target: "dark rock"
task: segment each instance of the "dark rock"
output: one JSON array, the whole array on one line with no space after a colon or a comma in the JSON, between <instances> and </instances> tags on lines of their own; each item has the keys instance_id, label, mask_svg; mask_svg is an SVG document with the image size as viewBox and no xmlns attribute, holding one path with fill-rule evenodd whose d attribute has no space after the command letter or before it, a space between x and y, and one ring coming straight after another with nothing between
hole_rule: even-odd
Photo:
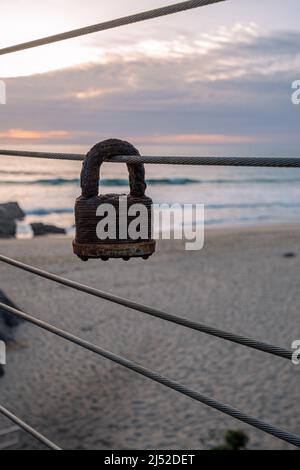
<instances>
[{"instance_id":1,"label":"dark rock","mask_svg":"<svg viewBox=\"0 0 300 470\"><path fill-rule=\"evenodd\" d=\"M16 220L7 219L5 215L3 215L1 209L0 210L0 237L1 239L6 238L11 238L15 237L16 233L17 225L15 221Z\"/></svg>"},{"instance_id":2,"label":"dark rock","mask_svg":"<svg viewBox=\"0 0 300 470\"><path fill-rule=\"evenodd\" d=\"M24 219L25 215L25 214L17 202L10 202L8 203L4 203L0 204L0 209L4 210L6 214L7 217L14 220L20 220Z\"/></svg>"},{"instance_id":3,"label":"dark rock","mask_svg":"<svg viewBox=\"0 0 300 470\"><path fill-rule=\"evenodd\" d=\"M65 228L61 228L56 226L43 224L44 223L32 223L31 226L34 236L43 236L49 234L66 234Z\"/></svg>"},{"instance_id":4,"label":"dark rock","mask_svg":"<svg viewBox=\"0 0 300 470\"><path fill-rule=\"evenodd\" d=\"M17 225L15 220L20 220L24 218L25 215L20 206L15 202L6 203L0 204L0 238L10 238L15 237Z\"/></svg>"}]
</instances>

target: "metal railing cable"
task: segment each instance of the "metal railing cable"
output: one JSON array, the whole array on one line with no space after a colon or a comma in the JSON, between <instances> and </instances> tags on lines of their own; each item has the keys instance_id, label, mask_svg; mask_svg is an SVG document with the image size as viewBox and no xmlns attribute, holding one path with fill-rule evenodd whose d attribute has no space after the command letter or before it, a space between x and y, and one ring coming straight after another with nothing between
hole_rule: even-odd
<instances>
[{"instance_id":1,"label":"metal railing cable","mask_svg":"<svg viewBox=\"0 0 300 470\"><path fill-rule=\"evenodd\" d=\"M38 39L7 47L0 49L0 55L4 55L53 43L94 33L111 29L144 21L177 13L205 6L222 2L228 0L190 0L139 13L124 17L84 27Z\"/></svg>"},{"instance_id":2,"label":"metal railing cable","mask_svg":"<svg viewBox=\"0 0 300 470\"><path fill-rule=\"evenodd\" d=\"M62 338L83 348L101 356L126 368L180 393L219 411L265 432L277 438L300 448L300 437L294 434L249 415L241 411L198 392L193 390L182 384L166 377L139 364L125 358L76 336L36 318L24 312L0 303L1 308L14 315Z\"/></svg>"},{"instance_id":3,"label":"metal railing cable","mask_svg":"<svg viewBox=\"0 0 300 470\"><path fill-rule=\"evenodd\" d=\"M63 450L55 444L36 430L30 426L22 420L16 416L4 407L0 405L0 414L1 414L6 417L29 434L31 435L50 449L53 450Z\"/></svg>"},{"instance_id":4,"label":"metal railing cable","mask_svg":"<svg viewBox=\"0 0 300 470\"><path fill-rule=\"evenodd\" d=\"M156 164L188 165L219 166L223 166L270 167L275 167L300 168L300 157L224 157L186 156L120 156L109 158L109 162L116 163L133 163ZM0 150L0 155L5 156L32 158L41 158L58 160L77 161L84 161L85 154L69 153L37 152L32 151L8 150Z\"/></svg>"},{"instance_id":5,"label":"metal railing cable","mask_svg":"<svg viewBox=\"0 0 300 470\"><path fill-rule=\"evenodd\" d=\"M74 289L106 300L157 318L207 334L216 337L263 352L286 359L292 360L293 351L263 342L222 330L172 314L114 295L82 284L62 277L4 256L0 254L0 261L20 269L31 273Z\"/></svg>"}]
</instances>

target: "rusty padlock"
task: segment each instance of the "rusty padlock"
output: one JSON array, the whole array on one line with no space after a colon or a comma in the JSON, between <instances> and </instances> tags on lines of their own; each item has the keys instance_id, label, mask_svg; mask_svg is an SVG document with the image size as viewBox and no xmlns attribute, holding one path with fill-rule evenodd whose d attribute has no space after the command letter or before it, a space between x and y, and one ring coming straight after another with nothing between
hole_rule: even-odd
<instances>
[{"instance_id":1,"label":"rusty padlock","mask_svg":"<svg viewBox=\"0 0 300 470\"><path fill-rule=\"evenodd\" d=\"M97 144L89 151L84 160L81 175L81 185L82 193L80 197L76 199L75 210L76 236L73 242L73 251L81 260L86 261L91 258L98 258L106 261L110 258L122 258L126 261L134 257L140 257L147 259L155 252L155 242L152 238L152 199L145 195L146 186L144 165L140 163L128 163L130 194L102 194L98 196L100 172L100 168L104 160L120 155L126 156L132 155L136 156L140 155L137 149L127 142L114 139L110 139ZM145 214L147 227L143 226L143 236L130 238L128 227L135 218L129 209L136 205L142 205ZM99 239L98 225L108 214L105 210L108 206L115 211L115 219L110 222L115 225L114 236ZM124 201L127 207L125 222L126 226L124 228Z\"/></svg>"}]
</instances>

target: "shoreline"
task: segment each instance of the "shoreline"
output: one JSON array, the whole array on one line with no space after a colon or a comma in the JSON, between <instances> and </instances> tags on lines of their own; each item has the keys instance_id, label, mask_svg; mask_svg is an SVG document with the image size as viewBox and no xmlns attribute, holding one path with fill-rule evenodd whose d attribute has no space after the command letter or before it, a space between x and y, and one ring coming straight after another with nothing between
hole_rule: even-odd
<instances>
[{"instance_id":1,"label":"shoreline","mask_svg":"<svg viewBox=\"0 0 300 470\"><path fill-rule=\"evenodd\" d=\"M214 224L205 225L205 233L212 234L215 232L218 233L230 234L247 232L250 231L264 232L273 231L279 231L281 232L300 229L300 222L279 222L248 224ZM42 239L42 238L51 239L74 239L75 233L71 233L66 228L66 234L49 234L41 236L23 237L22 236L8 239L0 239L0 243L7 241L18 241ZM163 240L156 239L158 243ZM171 243L174 240L170 240Z\"/></svg>"}]
</instances>

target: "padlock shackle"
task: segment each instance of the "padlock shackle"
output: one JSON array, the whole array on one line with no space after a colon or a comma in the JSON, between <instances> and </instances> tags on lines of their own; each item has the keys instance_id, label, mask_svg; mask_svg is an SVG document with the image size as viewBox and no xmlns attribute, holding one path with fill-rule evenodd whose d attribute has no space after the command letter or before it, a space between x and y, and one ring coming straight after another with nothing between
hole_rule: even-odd
<instances>
[{"instance_id":1,"label":"padlock shackle","mask_svg":"<svg viewBox=\"0 0 300 470\"><path fill-rule=\"evenodd\" d=\"M103 162L115 156L123 155L126 156L135 155L140 155L139 151L134 146L127 142L116 139L109 139L96 144L87 154L83 163L81 175L81 182L82 196L86 198L90 198L98 195L99 190L100 168ZM145 171L143 163L129 163L127 165L129 176L130 195L134 197L143 197L147 186L145 180Z\"/></svg>"}]
</instances>

